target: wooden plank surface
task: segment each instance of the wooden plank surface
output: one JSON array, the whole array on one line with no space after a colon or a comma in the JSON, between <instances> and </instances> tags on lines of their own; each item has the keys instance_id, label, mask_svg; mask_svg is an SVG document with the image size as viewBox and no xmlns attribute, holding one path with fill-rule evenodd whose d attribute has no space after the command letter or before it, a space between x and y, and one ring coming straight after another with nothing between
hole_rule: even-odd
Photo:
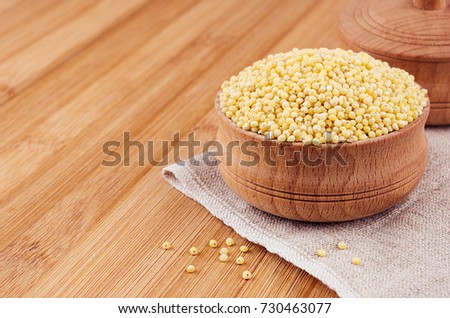
<instances>
[{"instance_id":1,"label":"wooden plank surface","mask_svg":"<svg viewBox=\"0 0 450 318\"><path fill-rule=\"evenodd\" d=\"M105 167L100 164L106 157L102 152L102 144L109 140L122 140L123 132L130 132L133 139L144 141L154 140L156 158L163 156L160 141L170 139L178 131L184 139L192 130L202 142L215 138L215 124L212 110L214 96L221 82L244 67L268 54L297 47L343 47L338 31L338 15L346 0L265 1L163 1L41 1L36 7L28 2L7 0L0 8L0 48L0 190L0 297L336 297L335 293L311 276L261 247L247 242L197 204L169 186L161 176L161 167L139 166L134 152L130 166ZM234 237L237 244L244 243L252 248L246 259L255 279L247 282L240 279L241 267L218 263L217 254L205 246L213 236L222 243L227 236ZM201 252L193 261L187 251L192 244L198 246ZM199 270L193 275L187 275L183 269L192 261ZM160 246L164 240L172 241L173 249L165 252ZM237 254L236 247L231 254L233 259Z\"/></svg>"}]
</instances>

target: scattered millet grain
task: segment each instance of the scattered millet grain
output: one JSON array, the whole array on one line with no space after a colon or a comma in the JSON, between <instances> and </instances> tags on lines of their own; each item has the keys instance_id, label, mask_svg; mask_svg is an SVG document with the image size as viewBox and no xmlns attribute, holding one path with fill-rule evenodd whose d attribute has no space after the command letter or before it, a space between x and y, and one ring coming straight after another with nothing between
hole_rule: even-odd
<instances>
[{"instance_id":1,"label":"scattered millet grain","mask_svg":"<svg viewBox=\"0 0 450 318\"><path fill-rule=\"evenodd\" d=\"M233 238L229 238L231 237L227 238L225 242L227 246L233 246L234 244L234 242Z\"/></svg>"},{"instance_id":2,"label":"scattered millet grain","mask_svg":"<svg viewBox=\"0 0 450 318\"><path fill-rule=\"evenodd\" d=\"M378 137L403 128L421 115L423 110L427 105L427 91L414 82L414 77L402 69L390 67L387 63L376 59L365 53L339 49L295 49L288 52L271 55L254 63L222 84L219 98L222 112L242 129L254 132L265 136L269 139L276 139L280 142L305 142L326 143L351 142Z\"/></svg>"},{"instance_id":3,"label":"scattered millet grain","mask_svg":"<svg viewBox=\"0 0 450 318\"><path fill-rule=\"evenodd\" d=\"M247 246L243 245L241 246L240 247L240 251L244 253L248 252L249 248Z\"/></svg>"},{"instance_id":4,"label":"scattered millet grain","mask_svg":"<svg viewBox=\"0 0 450 318\"><path fill-rule=\"evenodd\" d=\"M198 249L195 247L191 247L189 251L190 254L194 256L197 255L198 255Z\"/></svg>"},{"instance_id":5,"label":"scattered millet grain","mask_svg":"<svg viewBox=\"0 0 450 318\"><path fill-rule=\"evenodd\" d=\"M244 264L245 260L244 257L240 256L236 259L236 264L240 265Z\"/></svg>"},{"instance_id":6,"label":"scattered millet grain","mask_svg":"<svg viewBox=\"0 0 450 318\"><path fill-rule=\"evenodd\" d=\"M359 265L361 264L361 260L359 258L355 257L356 258L353 258L351 262L353 262L351 263L355 265Z\"/></svg>"},{"instance_id":7,"label":"scattered millet grain","mask_svg":"<svg viewBox=\"0 0 450 318\"><path fill-rule=\"evenodd\" d=\"M337 246L339 250L343 250L347 249L347 244L344 242L339 242L337 245Z\"/></svg>"},{"instance_id":8,"label":"scattered millet grain","mask_svg":"<svg viewBox=\"0 0 450 318\"><path fill-rule=\"evenodd\" d=\"M227 262L229 258L230 257L226 254L220 254L219 259L221 262Z\"/></svg>"},{"instance_id":9,"label":"scattered millet grain","mask_svg":"<svg viewBox=\"0 0 450 318\"><path fill-rule=\"evenodd\" d=\"M187 265L186 271L189 273L193 273L195 270L195 266L193 265L189 265L188 267Z\"/></svg>"},{"instance_id":10,"label":"scattered millet grain","mask_svg":"<svg viewBox=\"0 0 450 318\"><path fill-rule=\"evenodd\" d=\"M216 240L212 239L209 241L209 246L213 248L216 248L218 244Z\"/></svg>"},{"instance_id":11,"label":"scattered millet grain","mask_svg":"<svg viewBox=\"0 0 450 318\"><path fill-rule=\"evenodd\" d=\"M162 246L163 249L167 250L171 248L171 246L170 242L167 242L167 241L163 243Z\"/></svg>"},{"instance_id":12,"label":"scattered millet grain","mask_svg":"<svg viewBox=\"0 0 450 318\"><path fill-rule=\"evenodd\" d=\"M325 257L326 255L326 251L322 249L320 249L316 251L316 255L320 257Z\"/></svg>"},{"instance_id":13,"label":"scattered millet grain","mask_svg":"<svg viewBox=\"0 0 450 318\"><path fill-rule=\"evenodd\" d=\"M243 272L242 275L243 279L248 280L252 277L252 275L250 271L247 270Z\"/></svg>"},{"instance_id":14,"label":"scattered millet grain","mask_svg":"<svg viewBox=\"0 0 450 318\"><path fill-rule=\"evenodd\" d=\"M226 248L221 248L219 252L221 254L228 254L228 249Z\"/></svg>"}]
</instances>

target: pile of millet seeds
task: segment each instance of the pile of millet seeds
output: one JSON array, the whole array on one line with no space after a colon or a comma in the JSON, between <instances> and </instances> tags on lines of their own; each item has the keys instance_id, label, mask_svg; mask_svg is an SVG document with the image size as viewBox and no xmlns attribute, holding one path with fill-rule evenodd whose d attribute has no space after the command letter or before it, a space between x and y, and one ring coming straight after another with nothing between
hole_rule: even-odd
<instances>
[{"instance_id":1,"label":"pile of millet seeds","mask_svg":"<svg viewBox=\"0 0 450 318\"><path fill-rule=\"evenodd\" d=\"M222 84L219 99L222 112L240 128L283 142L294 142L333 143L362 141L381 136L400 129L411 123L421 115L428 102L427 91L414 82L414 77L402 69L390 67L387 63L374 58L366 53L339 49L295 49L288 52L271 55L254 63Z\"/></svg>"}]
</instances>

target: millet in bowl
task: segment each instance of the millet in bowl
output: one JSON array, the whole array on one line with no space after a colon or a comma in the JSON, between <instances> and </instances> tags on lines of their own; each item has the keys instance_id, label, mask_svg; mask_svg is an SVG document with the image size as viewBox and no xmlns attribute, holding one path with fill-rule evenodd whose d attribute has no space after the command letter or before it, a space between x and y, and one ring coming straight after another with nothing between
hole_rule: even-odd
<instances>
[{"instance_id":1,"label":"millet in bowl","mask_svg":"<svg viewBox=\"0 0 450 318\"><path fill-rule=\"evenodd\" d=\"M217 138L232 158L231 164L223 162L218 166L225 182L246 202L264 211L291 219L322 222L351 220L375 214L388 208L404 198L417 184L425 170L427 157L427 142L424 130L424 124L429 111L427 91L414 82L414 77L403 70L391 67L385 62L373 58L366 53L339 49L294 49L288 52L275 54L255 62L223 83L216 99L216 107L219 117L219 127ZM251 141L261 143L252 150L262 158L266 155L263 143L268 143L279 149L283 149L284 158L277 157L275 165L269 165L263 160L252 166L239 164L245 155L238 146L228 150L225 145L236 140L240 142ZM304 152L309 144L317 146L315 151L320 157L337 145L346 164L333 163L311 166L302 162L294 166L286 166L286 159L298 152Z\"/></svg>"}]
</instances>

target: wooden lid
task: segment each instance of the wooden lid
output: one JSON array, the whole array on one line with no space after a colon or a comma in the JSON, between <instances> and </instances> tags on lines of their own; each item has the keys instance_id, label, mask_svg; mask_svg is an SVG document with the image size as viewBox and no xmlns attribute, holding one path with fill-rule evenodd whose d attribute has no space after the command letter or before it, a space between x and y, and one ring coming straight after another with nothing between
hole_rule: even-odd
<instances>
[{"instance_id":1,"label":"wooden lid","mask_svg":"<svg viewBox=\"0 0 450 318\"><path fill-rule=\"evenodd\" d=\"M450 1L440 0L356 0L344 9L341 15L341 31L346 40L351 44L367 52L399 59L432 62L450 62Z\"/></svg>"}]
</instances>

